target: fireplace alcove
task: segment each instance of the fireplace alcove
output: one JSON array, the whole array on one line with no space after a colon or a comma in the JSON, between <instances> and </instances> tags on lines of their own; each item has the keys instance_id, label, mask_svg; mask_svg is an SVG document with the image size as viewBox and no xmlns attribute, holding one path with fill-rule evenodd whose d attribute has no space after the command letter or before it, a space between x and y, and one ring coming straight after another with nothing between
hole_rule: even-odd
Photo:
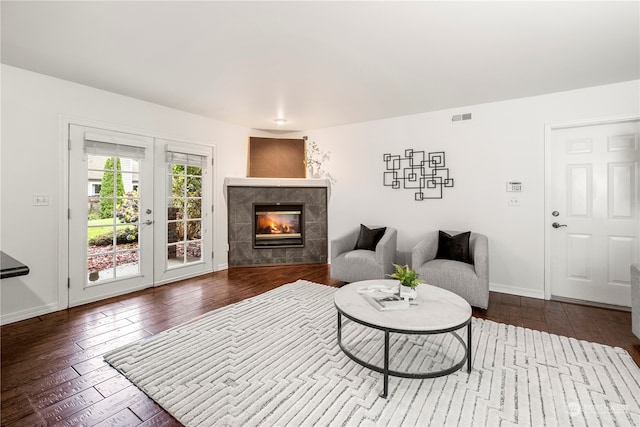
<instances>
[{"instance_id":1,"label":"fireplace alcove","mask_svg":"<svg viewBox=\"0 0 640 427\"><path fill-rule=\"evenodd\" d=\"M258 266L284 264L327 263L328 255L327 222L327 212L330 184L327 179L226 178L225 184L228 212L228 263L229 267L240 266ZM269 240L275 241L281 239L281 235L264 236L268 233L259 233L256 215L259 211L273 213L279 211L289 215L296 211L295 207L300 208L300 235L295 242L292 237L281 240L276 244L268 244ZM261 239L256 239L258 234L262 234Z\"/></svg>"}]
</instances>

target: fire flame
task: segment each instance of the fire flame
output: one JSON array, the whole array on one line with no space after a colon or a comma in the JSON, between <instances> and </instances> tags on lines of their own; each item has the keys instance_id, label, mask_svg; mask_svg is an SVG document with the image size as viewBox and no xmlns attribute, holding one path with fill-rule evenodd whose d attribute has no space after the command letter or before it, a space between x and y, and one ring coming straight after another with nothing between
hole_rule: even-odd
<instances>
[{"instance_id":1,"label":"fire flame","mask_svg":"<svg viewBox=\"0 0 640 427\"><path fill-rule=\"evenodd\" d=\"M256 229L257 234L281 234L296 233L296 231L292 225L287 222L278 220L268 216L262 216L258 218L257 231Z\"/></svg>"}]
</instances>

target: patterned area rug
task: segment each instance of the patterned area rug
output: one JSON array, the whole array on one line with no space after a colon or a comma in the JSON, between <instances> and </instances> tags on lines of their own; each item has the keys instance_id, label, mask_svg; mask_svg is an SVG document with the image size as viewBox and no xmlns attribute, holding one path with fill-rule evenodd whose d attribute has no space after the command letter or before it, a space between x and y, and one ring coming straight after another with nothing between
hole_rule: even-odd
<instances>
[{"instance_id":1,"label":"patterned area rug","mask_svg":"<svg viewBox=\"0 0 640 427\"><path fill-rule=\"evenodd\" d=\"M390 377L388 399L379 398L383 376L357 364L342 353L336 342L337 315L333 302L334 288L300 280L252 298L211 312L195 320L109 353L104 358L165 409L187 426L497 426L640 425L640 370L627 352L621 349L474 318L472 323L474 360L471 375L464 369L448 376L425 380ZM462 349L449 333L427 339L392 335L392 369L437 369L460 359ZM375 362L381 358L382 335L346 321L343 338L359 355Z\"/></svg>"}]
</instances>

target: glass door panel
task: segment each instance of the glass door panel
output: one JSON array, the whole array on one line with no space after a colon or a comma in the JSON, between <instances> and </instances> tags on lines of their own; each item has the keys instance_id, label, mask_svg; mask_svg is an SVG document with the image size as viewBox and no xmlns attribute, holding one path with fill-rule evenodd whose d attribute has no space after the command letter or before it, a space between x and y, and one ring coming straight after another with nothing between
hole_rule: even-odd
<instances>
[{"instance_id":1,"label":"glass door panel","mask_svg":"<svg viewBox=\"0 0 640 427\"><path fill-rule=\"evenodd\" d=\"M151 215L153 204L153 139L139 136L74 125L70 125L69 178L69 274L70 278L69 303L75 305L119 294L153 285L153 219Z\"/></svg>"},{"instance_id":2,"label":"glass door panel","mask_svg":"<svg viewBox=\"0 0 640 427\"><path fill-rule=\"evenodd\" d=\"M167 268L171 269L202 261L202 209L203 167L189 166L188 162L194 160L173 155L171 160L168 164L168 182L171 186L168 190L167 225Z\"/></svg>"},{"instance_id":3,"label":"glass door panel","mask_svg":"<svg viewBox=\"0 0 640 427\"><path fill-rule=\"evenodd\" d=\"M104 283L106 281L140 274L139 263L139 247L138 236L139 224L137 187L139 183L139 161L134 159L87 154L88 182L89 186L96 180L100 181L98 194L89 196L87 223L87 262L88 286Z\"/></svg>"}]
</instances>

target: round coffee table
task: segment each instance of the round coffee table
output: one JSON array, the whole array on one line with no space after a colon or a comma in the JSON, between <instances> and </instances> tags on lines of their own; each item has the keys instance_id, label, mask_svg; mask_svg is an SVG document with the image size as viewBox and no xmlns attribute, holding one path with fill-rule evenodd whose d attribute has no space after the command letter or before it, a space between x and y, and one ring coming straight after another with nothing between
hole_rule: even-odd
<instances>
[{"instance_id":1,"label":"round coffee table","mask_svg":"<svg viewBox=\"0 0 640 427\"><path fill-rule=\"evenodd\" d=\"M371 305L358 290L380 287L390 288L398 287L399 282L395 280L368 280L348 284L338 289L335 294L334 301L338 314L337 338L339 346L346 355L361 365L383 374L384 378L383 392L379 395L386 399L388 392L388 376L410 378L432 378L447 375L458 370L466 363L468 372L471 372L471 326L472 310L469 304L461 297L449 291L438 287L422 284L417 287L417 297L409 307L397 310L380 311ZM411 373L389 369L389 337L391 333L398 334L429 335L451 333L464 349L464 357L446 369L433 372ZM384 331L384 366L377 366L358 357L342 343L342 316L366 327ZM467 343L456 331L467 327Z\"/></svg>"}]
</instances>

